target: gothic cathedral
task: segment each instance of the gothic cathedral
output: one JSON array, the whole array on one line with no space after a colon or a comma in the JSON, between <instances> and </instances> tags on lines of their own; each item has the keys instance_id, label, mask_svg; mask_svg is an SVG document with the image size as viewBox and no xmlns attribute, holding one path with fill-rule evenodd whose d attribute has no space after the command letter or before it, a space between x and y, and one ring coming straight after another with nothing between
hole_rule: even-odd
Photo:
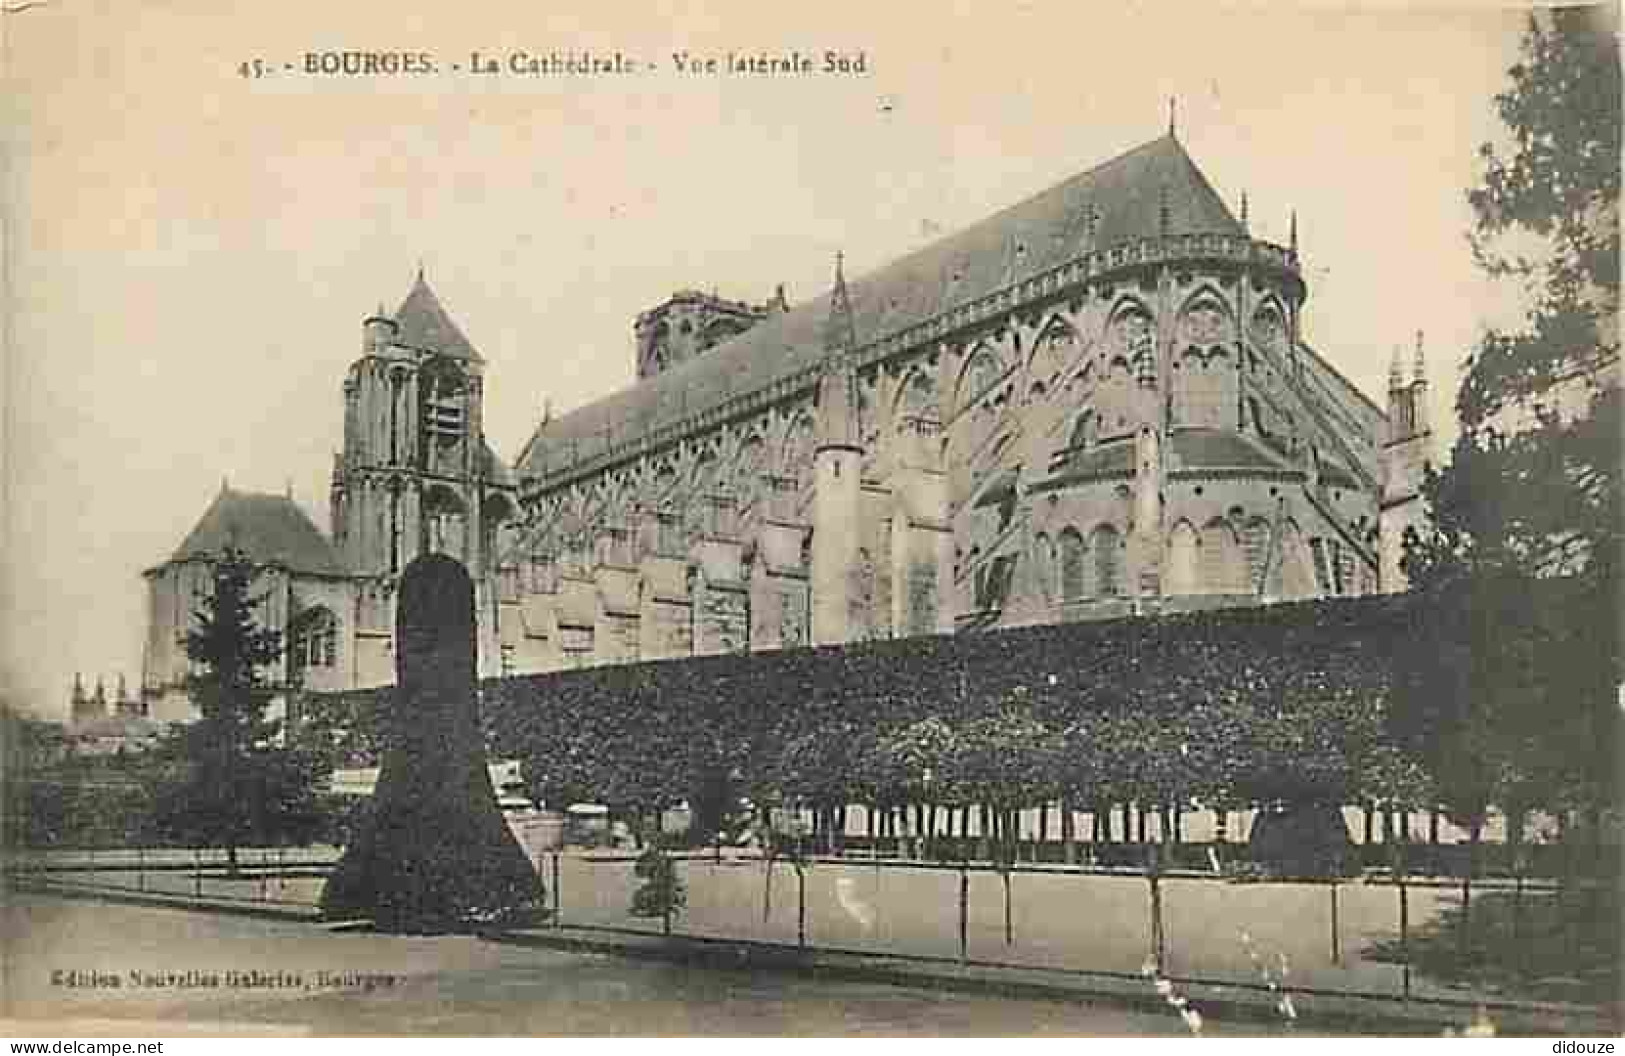
<instances>
[{"instance_id":1,"label":"gothic cathedral","mask_svg":"<svg viewBox=\"0 0 1625 1056\"><path fill-rule=\"evenodd\" d=\"M288 632L287 679L318 691L376 685L390 678L393 593L399 570L424 550L457 556L480 583L481 669L487 675L1176 611L1401 590L1402 531L1422 514L1418 489L1431 448L1420 340L1409 380L1396 359L1386 409L1374 405L1307 342L1299 324L1306 294L1295 223L1285 247L1251 237L1245 200L1234 215L1171 133L849 283L839 259L829 295L792 307L782 291L755 305L686 290L635 320L635 385L538 426L510 472L486 445L480 425L485 365L421 277L393 317L380 310L363 323L363 351L344 381L344 451L334 459L329 540L289 498L223 491L173 557L147 572L151 607L143 694L171 698L187 666L177 641L210 555L233 541L267 565L274 620Z\"/></svg>"}]
</instances>

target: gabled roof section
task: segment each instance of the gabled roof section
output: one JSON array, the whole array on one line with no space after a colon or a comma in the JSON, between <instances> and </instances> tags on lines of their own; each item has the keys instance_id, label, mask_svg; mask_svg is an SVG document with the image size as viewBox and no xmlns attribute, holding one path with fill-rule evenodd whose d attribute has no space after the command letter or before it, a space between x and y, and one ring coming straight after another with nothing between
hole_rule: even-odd
<instances>
[{"instance_id":1,"label":"gabled roof section","mask_svg":"<svg viewBox=\"0 0 1625 1056\"><path fill-rule=\"evenodd\" d=\"M231 545L262 564L280 564L295 572L332 575L344 574L344 568L333 548L298 504L286 496L235 491L224 487L173 555L171 561L217 555Z\"/></svg>"},{"instance_id":2,"label":"gabled roof section","mask_svg":"<svg viewBox=\"0 0 1625 1056\"><path fill-rule=\"evenodd\" d=\"M397 329L396 342L412 348L456 358L480 361L480 356L446 311L428 284L420 268L413 287L394 316Z\"/></svg>"},{"instance_id":3,"label":"gabled roof section","mask_svg":"<svg viewBox=\"0 0 1625 1056\"><path fill-rule=\"evenodd\" d=\"M1236 431L1202 426L1189 426L1173 430L1168 437L1169 468L1171 472L1186 470L1228 470L1278 472L1292 472L1299 468L1262 445Z\"/></svg>"},{"instance_id":4,"label":"gabled roof section","mask_svg":"<svg viewBox=\"0 0 1625 1056\"><path fill-rule=\"evenodd\" d=\"M1245 238L1245 230L1174 136L1167 134L849 283L850 317L860 345L928 320L946 311L1091 251L1160 235L1165 202L1170 234L1216 233ZM554 420L538 431L526 448L518 472L532 477L575 458L588 459L603 451L611 436L617 443L649 433L734 396L755 391L814 366L829 353L824 337L830 299L821 296L767 319L741 335L671 369Z\"/></svg>"}]
</instances>

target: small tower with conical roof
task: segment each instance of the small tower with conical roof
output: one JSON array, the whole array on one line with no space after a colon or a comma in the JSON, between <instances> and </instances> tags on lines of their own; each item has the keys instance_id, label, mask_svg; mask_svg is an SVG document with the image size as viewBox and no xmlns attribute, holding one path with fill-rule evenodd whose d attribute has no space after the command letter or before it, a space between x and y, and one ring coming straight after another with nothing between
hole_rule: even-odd
<instances>
[{"instance_id":1,"label":"small tower with conical roof","mask_svg":"<svg viewBox=\"0 0 1625 1056\"><path fill-rule=\"evenodd\" d=\"M837 644L852 637L853 574L859 562L862 447L858 438L856 391L850 358L856 343L855 323L840 254L823 335L826 354L824 371L819 381L817 403L818 432L814 458L813 528L810 577L813 598L811 631L814 644Z\"/></svg>"},{"instance_id":2,"label":"small tower with conical roof","mask_svg":"<svg viewBox=\"0 0 1625 1056\"><path fill-rule=\"evenodd\" d=\"M1433 439L1428 410L1428 393L1423 332L1417 331L1411 379L1407 382L1400 348L1395 346L1389 372L1386 430L1379 456L1381 491L1379 506L1379 588L1385 592L1397 592L1409 587L1402 569L1405 529L1420 525L1426 513L1421 491L1432 455Z\"/></svg>"}]
</instances>

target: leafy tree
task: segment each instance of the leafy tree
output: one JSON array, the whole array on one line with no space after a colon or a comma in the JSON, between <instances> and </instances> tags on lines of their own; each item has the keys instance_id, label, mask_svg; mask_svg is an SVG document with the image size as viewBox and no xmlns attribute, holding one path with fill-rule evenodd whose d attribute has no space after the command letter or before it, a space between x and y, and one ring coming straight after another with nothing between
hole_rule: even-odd
<instances>
[{"instance_id":1,"label":"leafy tree","mask_svg":"<svg viewBox=\"0 0 1625 1056\"><path fill-rule=\"evenodd\" d=\"M1395 711L1395 733L1420 749L1451 812L1474 829L1491 802L1511 803L1515 818L1526 805L1613 802L1619 732L1613 694L1621 679L1617 596L1621 537L1618 330L1621 74L1609 5L1555 9L1531 16L1508 87L1494 100L1505 128L1504 142L1482 146L1483 182L1467 194L1475 214L1474 251L1486 271L1521 286L1528 309L1518 330L1490 330L1467 359L1455 406L1461 429L1445 470L1429 474L1424 489L1432 524L1407 538L1405 570L1417 588L1430 594L1431 625L1402 652L1399 682L1412 692ZM1537 582L1555 578L1565 585L1537 590Z\"/></svg>"},{"instance_id":2,"label":"leafy tree","mask_svg":"<svg viewBox=\"0 0 1625 1056\"><path fill-rule=\"evenodd\" d=\"M247 554L228 548L212 566L212 592L204 597L186 641L187 658L197 667L187 686L202 719L174 733L161 750L161 772L155 796L159 826L174 837L198 844L226 848L231 872L238 871L238 847L257 842L304 841L319 829L322 818L314 787L323 769L321 759L312 753L275 744L281 723L266 714L279 689L262 672L282 654L281 632L259 626L255 614L263 599L251 593L258 570Z\"/></svg>"}]
</instances>

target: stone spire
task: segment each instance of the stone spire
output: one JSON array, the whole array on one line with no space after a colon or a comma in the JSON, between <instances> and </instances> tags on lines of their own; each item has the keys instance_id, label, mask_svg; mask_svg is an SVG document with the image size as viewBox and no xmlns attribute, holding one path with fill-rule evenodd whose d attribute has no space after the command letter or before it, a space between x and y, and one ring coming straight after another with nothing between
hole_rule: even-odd
<instances>
[{"instance_id":1,"label":"stone spire","mask_svg":"<svg viewBox=\"0 0 1625 1056\"><path fill-rule=\"evenodd\" d=\"M1299 250L1298 227L1298 221L1296 210L1292 209L1290 216L1289 245L1292 253L1296 255Z\"/></svg>"},{"instance_id":2,"label":"stone spire","mask_svg":"<svg viewBox=\"0 0 1625 1056\"><path fill-rule=\"evenodd\" d=\"M850 299L844 276L844 255L838 251L836 259L836 270L824 335L825 351L831 353L847 353L856 345L855 326Z\"/></svg>"},{"instance_id":3,"label":"stone spire","mask_svg":"<svg viewBox=\"0 0 1625 1056\"><path fill-rule=\"evenodd\" d=\"M1240 223L1244 230L1249 230L1249 204L1247 191L1243 190L1241 194L1240 207Z\"/></svg>"},{"instance_id":4,"label":"stone spire","mask_svg":"<svg viewBox=\"0 0 1625 1056\"><path fill-rule=\"evenodd\" d=\"M1400 346L1396 343L1393 347L1389 373L1389 388L1391 392L1401 389L1404 385L1403 368Z\"/></svg>"},{"instance_id":5,"label":"stone spire","mask_svg":"<svg viewBox=\"0 0 1625 1056\"><path fill-rule=\"evenodd\" d=\"M856 345L855 324L843 270L843 256L837 253L834 287L831 294L829 314L824 328L825 366L818 391L819 450L830 448L857 448L858 426L855 402L855 387L847 357Z\"/></svg>"},{"instance_id":6,"label":"stone spire","mask_svg":"<svg viewBox=\"0 0 1625 1056\"><path fill-rule=\"evenodd\" d=\"M1416 337L1413 378L1410 391L1411 411L1414 432L1418 435L1431 434L1428 388L1423 337L1423 331L1417 330Z\"/></svg>"}]
</instances>

